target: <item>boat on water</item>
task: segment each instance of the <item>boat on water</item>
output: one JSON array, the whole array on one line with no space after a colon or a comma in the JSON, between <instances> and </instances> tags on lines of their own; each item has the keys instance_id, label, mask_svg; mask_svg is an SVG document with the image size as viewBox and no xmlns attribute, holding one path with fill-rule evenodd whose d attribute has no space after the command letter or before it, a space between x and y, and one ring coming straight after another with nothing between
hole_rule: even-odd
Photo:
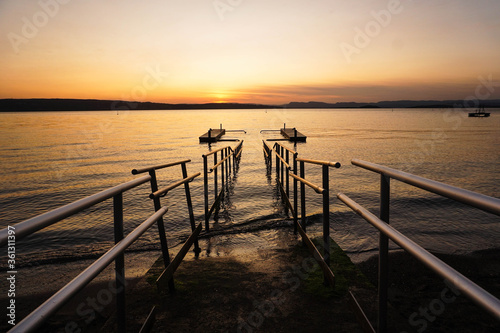
<instances>
[{"instance_id":1,"label":"boat on water","mask_svg":"<svg viewBox=\"0 0 500 333\"><path fill-rule=\"evenodd\" d=\"M468 116L471 117L489 117L490 115L490 113L485 111L484 107L480 107L474 112L472 112L468 113Z\"/></svg>"}]
</instances>

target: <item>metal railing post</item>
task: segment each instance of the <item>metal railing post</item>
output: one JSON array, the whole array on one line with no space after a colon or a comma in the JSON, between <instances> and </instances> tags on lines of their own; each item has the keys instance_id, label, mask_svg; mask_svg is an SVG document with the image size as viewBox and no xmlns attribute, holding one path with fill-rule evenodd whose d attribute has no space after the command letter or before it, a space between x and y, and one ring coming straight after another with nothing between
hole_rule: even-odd
<instances>
[{"instance_id":1,"label":"metal railing post","mask_svg":"<svg viewBox=\"0 0 500 333\"><path fill-rule=\"evenodd\" d=\"M276 178L279 182L280 173L279 171L280 169L280 160L278 156L278 151L277 144L275 144L273 148L275 150L276 154Z\"/></svg>"},{"instance_id":2,"label":"metal railing post","mask_svg":"<svg viewBox=\"0 0 500 333\"><path fill-rule=\"evenodd\" d=\"M228 171L229 169L228 174L228 176L231 172L231 158L228 158ZM228 151L231 155L231 149L228 148ZM233 159L235 154L233 150Z\"/></svg>"},{"instance_id":3,"label":"metal railing post","mask_svg":"<svg viewBox=\"0 0 500 333\"><path fill-rule=\"evenodd\" d=\"M225 188L225 169L224 171L225 165L225 161L223 161L221 167L221 188L224 194ZM225 156L225 149L221 150L221 160L224 160Z\"/></svg>"},{"instance_id":4,"label":"metal railing post","mask_svg":"<svg viewBox=\"0 0 500 333\"><path fill-rule=\"evenodd\" d=\"M268 144L265 144L269 155L269 164L271 171L272 169L272 153L268 146L266 145Z\"/></svg>"},{"instance_id":5,"label":"metal railing post","mask_svg":"<svg viewBox=\"0 0 500 333\"><path fill-rule=\"evenodd\" d=\"M157 221L159 235L162 253L165 269L171 263L168 247L163 219L161 216ZM157 182L156 173L154 169L153 169L148 172L151 177L151 187L152 193L158 191L158 186ZM159 197L156 197L153 199L155 211L161 210L161 205ZM174 282L172 278L169 282L169 290L174 293L175 290Z\"/></svg>"},{"instance_id":6,"label":"metal railing post","mask_svg":"<svg viewBox=\"0 0 500 333\"><path fill-rule=\"evenodd\" d=\"M217 168L216 168L213 170L214 174L214 191L215 195L214 200L216 200L218 196L218 185ZM218 164L217 163L217 153L218 152L214 153L214 165Z\"/></svg>"},{"instance_id":7,"label":"metal railing post","mask_svg":"<svg viewBox=\"0 0 500 333\"><path fill-rule=\"evenodd\" d=\"M228 183L229 177L229 164L230 158L226 158L228 159L224 162L226 171L226 184ZM226 148L225 156L228 157L230 155L230 151L229 148L230 147Z\"/></svg>"},{"instance_id":8,"label":"metal railing post","mask_svg":"<svg viewBox=\"0 0 500 333\"><path fill-rule=\"evenodd\" d=\"M205 228L208 233L209 229L209 218L208 213L209 215L208 200L209 200L208 195L208 165L207 156L203 154L203 160L204 180L204 193L205 223Z\"/></svg>"},{"instance_id":9,"label":"metal railing post","mask_svg":"<svg viewBox=\"0 0 500 333\"><path fill-rule=\"evenodd\" d=\"M281 175L281 185L283 189L284 183L284 168L286 168L282 160L281 163L282 161L280 169ZM283 157L284 153L284 150L282 146L278 146L279 152L280 157Z\"/></svg>"},{"instance_id":10,"label":"metal railing post","mask_svg":"<svg viewBox=\"0 0 500 333\"><path fill-rule=\"evenodd\" d=\"M126 332L126 316L125 293L125 275L124 252L122 252L115 258L115 280L117 293L116 295L117 317L117 332ZM123 217L123 196L121 192L113 197L114 223L114 240L116 244L124 238Z\"/></svg>"},{"instance_id":11,"label":"metal railing post","mask_svg":"<svg viewBox=\"0 0 500 333\"><path fill-rule=\"evenodd\" d=\"M387 332L387 322L388 300L388 256L389 240L387 236L380 231L379 248L379 266L378 291L379 303L378 326L378 332ZM382 221L389 223L390 188L390 177L389 177L381 173L380 190L380 217Z\"/></svg>"},{"instance_id":12,"label":"metal railing post","mask_svg":"<svg viewBox=\"0 0 500 333\"><path fill-rule=\"evenodd\" d=\"M297 234L298 230L297 231L298 215L298 188L297 179L294 178L294 210L295 214L294 219L294 234ZM297 153L293 153L293 172L296 176L297 174Z\"/></svg>"},{"instance_id":13,"label":"metal railing post","mask_svg":"<svg viewBox=\"0 0 500 333\"><path fill-rule=\"evenodd\" d=\"M290 197L289 190L289 168L286 168L286 191L285 191L288 198ZM289 152L290 151L286 150L286 162L289 166ZM285 212L288 216L288 205L285 205L286 209Z\"/></svg>"},{"instance_id":14,"label":"metal railing post","mask_svg":"<svg viewBox=\"0 0 500 333\"><path fill-rule=\"evenodd\" d=\"M301 225L303 230L306 231L306 213L305 192L305 185L302 181L300 186L301 198ZM300 177L304 179L305 179L305 163L302 161L300 161Z\"/></svg>"},{"instance_id":15,"label":"metal railing post","mask_svg":"<svg viewBox=\"0 0 500 333\"><path fill-rule=\"evenodd\" d=\"M323 181L323 230L324 254L324 260L328 266L330 263L330 234L329 211L329 165L322 165ZM325 280L326 283L326 277Z\"/></svg>"},{"instance_id":16,"label":"metal railing post","mask_svg":"<svg viewBox=\"0 0 500 333\"><path fill-rule=\"evenodd\" d=\"M235 149L233 152L233 156L232 160L233 158L232 164L233 162L233 171L232 169L234 176L236 173L236 158L237 152Z\"/></svg>"},{"instance_id":17,"label":"metal railing post","mask_svg":"<svg viewBox=\"0 0 500 333\"><path fill-rule=\"evenodd\" d=\"M186 198L188 209L191 227L192 231L194 232L196 228L196 224L194 216L193 208L192 203L190 191L189 182L185 182L184 185ZM187 178L188 176L187 170L186 163L182 163L181 166L183 179ZM197 237L194 243L194 250L196 257L201 251L199 247L198 241Z\"/></svg>"}]
</instances>

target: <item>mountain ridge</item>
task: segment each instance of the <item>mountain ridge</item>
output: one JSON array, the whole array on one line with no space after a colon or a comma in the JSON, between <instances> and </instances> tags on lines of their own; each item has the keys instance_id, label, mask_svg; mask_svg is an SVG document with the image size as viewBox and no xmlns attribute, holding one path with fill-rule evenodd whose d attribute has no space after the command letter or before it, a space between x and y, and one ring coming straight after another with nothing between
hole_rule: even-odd
<instances>
[{"instance_id":1,"label":"mountain ridge","mask_svg":"<svg viewBox=\"0 0 500 333\"><path fill-rule=\"evenodd\" d=\"M442 101L434 100L409 100L383 101L367 103L357 102L341 102L331 103L314 101L304 102L292 102L280 105L274 105L247 103L203 103L199 104L183 103L173 103L142 102L115 100L83 99L66 99L54 98L44 99L36 98L34 99L0 99L0 112L37 111L101 111L106 110L115 111L140 110L179 110L202 109L299 109L321 109L330 108L334 109L351 108L466 108L475 108L480 105L489 108L500 107L500 99L485 100L475 103L473 101L459 100L446 100Z\"/></svg>"}]
</instances>

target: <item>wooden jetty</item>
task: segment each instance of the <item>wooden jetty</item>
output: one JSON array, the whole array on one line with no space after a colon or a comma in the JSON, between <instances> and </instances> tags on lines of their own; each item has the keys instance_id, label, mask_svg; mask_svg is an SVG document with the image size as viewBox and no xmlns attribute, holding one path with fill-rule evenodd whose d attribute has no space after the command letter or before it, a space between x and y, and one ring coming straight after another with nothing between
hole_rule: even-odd
<instances>
[{"instance_id":1,"label":"wooden jetty","mask_svg":"<svg viewBox=\"0 0 500 333\"><path fill-rule=\"evenodd\" d=\"M213 143L219 141L226 131L226 130L221 128L219 129L210 129L204 134L199 137L199 142L202 143Z\"/></svg>"},{"instance_id":2,"label":"wooden jetty","mask_svg":"<svg viewBox=\"0 0 500 333\"><path fill-rule=\"evenodd\" d=\"M280 131L283 136L288 140L294 142L306 142L307 136L298 131L294 128L282 128Z\"/></svg>"}]
</instances>

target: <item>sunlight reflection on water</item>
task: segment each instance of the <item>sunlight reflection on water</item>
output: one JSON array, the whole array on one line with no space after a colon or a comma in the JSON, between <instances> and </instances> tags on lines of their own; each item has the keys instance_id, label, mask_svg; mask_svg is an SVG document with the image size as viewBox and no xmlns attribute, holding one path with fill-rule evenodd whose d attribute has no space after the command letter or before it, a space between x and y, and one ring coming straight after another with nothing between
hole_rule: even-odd
<instances>
[{"instance_id":1,"label":"sunlight reflection on water","mask_svg":"<svg viewBox=\"0 0 500 333\"><path fill-rule=\"evenodd\" d=\"M286 127L295 127L308 136L307 142L296 145L300 157L342 162L342 169L331 170L332 228L341 246L354 255L377 248L376 235L371 228L334 199L337 192L342 191L375 212L378 208L378 176L350 165L351 158L363 159L489 195L499 197L500 135L500 113L494 110L490 119L465 119L459 124L446 121L444 110L220 110L194 111L136 111L117 115L112 111L93 112L7 113L1 114L0 130L2 143L0 150L3 172L0 179L3 185L0 191L0 227L12 224L134 178L129 172L133 169L189 158L188 173L202 171L202 154L207 152L207 145L198 143L198 137L209 128L218 128L221 123L228 129L245 129L248 134L232 133L227 136L245 139L240 169L234 182L233 191L218 221L222 227L266 218L281 213L281 206L277 204L274 183L267 178L262 149L262 139L273 138L276 134L259 134L260 129ZM393 224L416 238L425 247L444 252L469 251L497 246L500 233L499 219L443 200L434 201L433 196L394 181L392 189L393 203ZM19 243L20 263L56 260L60 255L86 256L101 253L111 245L112 225L111 202L106 202L36 234ZM179 188L163 202L170 207L165 222L170 244L178 244L190 228L183 193ZM149 188L146 184L125 194L125 228L127 233L154 211L152 204L147 197ZM259 241L251 234L243 232L226 240L225 251L232 252L234 247L251 248L262 243L274 244L273 231L262 231ZM200 176L191 185L196 218L203 221L203 180ZM133 246L138 250L157 249L155 232L150 231ZM181 178L180 168L159 171L160 186ZM321 212L320 198L312 193L308 195L308 214ZM306 174L313 182L320 183L320 170L309 165ZM229 145L234 146L236 142L218 142L213 148Z\"/></svg>"}]
</instances>

